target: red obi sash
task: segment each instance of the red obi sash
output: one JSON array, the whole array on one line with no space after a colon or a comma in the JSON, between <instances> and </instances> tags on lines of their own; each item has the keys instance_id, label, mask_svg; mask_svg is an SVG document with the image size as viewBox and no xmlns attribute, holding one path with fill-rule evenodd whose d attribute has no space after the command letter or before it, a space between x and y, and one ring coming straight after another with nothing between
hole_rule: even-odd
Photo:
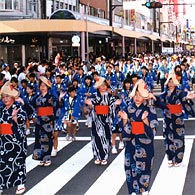
<instances>
[{"instance_id":1,"label":"red obi sash","mask_svg":"<svg viewBox=\"0 0 195 195\"><path fill-rule=\"evenodd\" d=\"M97 105L95 106L96 114L101 115L103 115L104 113L104 115L109 113L109 106L105 105Z\"/></svg>"},{"instance_id":2,"label":"red obi sash","mask_svg":"<svg viewBox=\"0 0 195 195\"><path fill-rule=\"evenodd\" d=\"M8 134L6 135L10 134L13 134L12 127L12 125L8 123L2 123L4 124L0 124L0 134L4 135Z\"/></svg>"},{"instance_id":3,"label":"red obi sash","mask_svg":"<svg viewBox=\"0 0 195 195\"><path fill-rule=\"evenodd\" d=\"M168 107L171 114L178 114L182 113L182 105L180 104L172 104L174 105L168 104L167 107Z\"/></svg>"},{"instance_id":4,"label":"red obi sash","mask_svg":"<svg viewBox=\"0 0 195 195\"><path fill-rule=\"evenodd\" d=\"M138 134L136 135L143 134L145 133L144 124L143 122L131 122L132 130L132 134Z\"/></svg>"},{"instance_id":5,"label":"red obi sash","mask_svg":"<svg viewBox=\"0 0 195 195\"><path fill-rule=\"evenodd\" d=\"M49 116L53 115L53 107L49 106L45 107L38 107L37 114L39 116Z\"/></svg>"}]
</instances>

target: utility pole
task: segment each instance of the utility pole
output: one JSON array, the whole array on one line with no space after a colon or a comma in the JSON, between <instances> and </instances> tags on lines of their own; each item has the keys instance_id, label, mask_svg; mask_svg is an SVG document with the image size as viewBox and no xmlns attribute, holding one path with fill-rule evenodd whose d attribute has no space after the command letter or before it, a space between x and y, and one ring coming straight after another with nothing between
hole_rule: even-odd
<instances>
[{"instance_id":1,"label":"utility pole","mask_svg":"<svg viewBox=\"0 0 195 195\"><path fill-rule=\"evenodd\" d=\"M113 5L112 2L114 0L109 0L109 24L112 28L113 26L113 16L112 18L113 11L116 7L120 7L124 5ZM111 40L113 37L113 31L111 31Z\"/></svg>"},{"instance_id":2,"label":"utility pole","mask_svg":"<svg viewBox=\"0 0 195 195\"><path fill-rule=\"evenodd\" d=\"M47 1L45 0L43 0L39 3L41 3L41 19L47 19Z\"/></svg>"},{"instance_id":3,"label":"utility pole","mask_svg":"<svg viewBox=\"0 0 195 195\"><path fill-rule=\"evenodd\" d=\"M111 25L112 29L110 33L110 39L113 40L113 17L112 18L113 14L113 10L117 7L120 7L124 5L121 4L117 5L113 5L112 2L114 0L109 0L109 25L110 27ZM110 46L110 51L112 51L111 47Z\"/></svg>"},{"instance_id":4,"label":"utility pole","mask_svg":"<svg viewBox=\"0 0 195 195\"><path fill-rule=\"evenodd\" d=\"M156 32L156 9L153 9L153 31Z\"/></svg>"},{"instance_id":5,"label":"utility pole","mask_svg":"<svg viewBox=\"0 0 195 195\"><path fill-rule=\"evenodd\" d=\"M112 0L109 0L109 25L113 28L113 21L112 15L113 9L112 4ZM112 30L110 33L111 41L113 38L113 29Z\"/></svg>"}]
</instances>

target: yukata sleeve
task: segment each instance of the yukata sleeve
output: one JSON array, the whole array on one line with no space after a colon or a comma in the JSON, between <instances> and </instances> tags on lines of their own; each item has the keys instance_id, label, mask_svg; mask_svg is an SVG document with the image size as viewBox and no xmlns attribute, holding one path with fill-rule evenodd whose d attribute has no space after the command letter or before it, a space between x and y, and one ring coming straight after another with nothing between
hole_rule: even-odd
<instances>
[{"instance_id":1,"label":"yukata sleeve","mask_svg":"<svg viewBox=\"0 0 195 195\"><path fill-rule=\"evenodd\" d=\"M27 117L27 115L25 111L23 110L21 106L20 105L19 110L17 116L17 125L19 129L24 127Z\"/></svg>"},{"instance_id":2,"label":"yukata sleeve","mask_svg":"<svg viewBox=\"0 0 195 195\"><path fill-rule=\"evenodd\" d=\"M122 110L126 110L127 106L128 106L127 103L126 99L130 98L128 97L125 98L125 95L123 91L120 93L121 104L120 105L120 109ZM122 98L122 96L123 96L123 97Z\"/></svg>"},{"instance_id":3,"label":"yukata sleeve","mask_svg":"<svg viewBox=\"0 0 195 195\"><path fill-rule=\"evenodd\" d=\"M111 128L113 132L116 128L116 125L119 125L120 120L119 122L119 120L118 113L120 109L119 106L116 106L114 112L113 113L111 127Z\"/></svg>"},{"instance_id":4,"label":"yukata sleeve","mask_svg":"<svg viewBox=\"0 0 195 195\"><path fill-rule=\"evenodd\" d=\"M31 104L33 108L33 112L31 116L33 117L31 118L36 118L37 116L36 102L36 100L38 96L38 95L34 97L33 98L31 102Z\"/></svg>"},{"instance_id":5,"label":"yukata sleeve","mask_svg":"<svg viewBox=\"0 0 195 195\"><path fill-rule=\"evenodd\" d=\"M74 107L72 115L77 121L81 116L81 105L79 99L80 98L76 98L74 105Z\"/></svg>"},{"instance_id":6,"label":"yukata sleeve","mask_svg":"<svg viewBox=\"0 0 195 195\"><path fill-rule=\"evenodd\" d=\"M115 104L114 104L117 98L113 96L110 96L109 103L109 113L110 121L111 125L114 121L117 122L114 120L117 120L117 108Z\"/></svg>"},{"instance_id":7,"label":"yukata sleeve","mask_svg":"<svg viewBox=\"0 0 195 195\"><path fill-rule=\"evenodd\" d=\"M85 95L86 91L85 86L82 84L80 88L80 92L79 95L80 93L79 97L81 98L79 98L82 103L84 104Z\"/></svg>"},{"instance_id":8,"label":"yukata sleeve","mask_svg":"<svg viewBox=\"0 0 195 195\"><path fill-rule=\"evenodd\" d=\"M166 105L162 100L163 100L163 97L161 96L154 96L156 97L156 101L154 101L154 106L159 108L163 110L166 109L168 109Z\"/></svg>"},{"instance_id":9,"label":"yukata sleeve","mask_svg":"<svg viewBox=\"0 0 195 195\"><path fill-rule=\"evenodd\" d=\"M186 114L191 115L193 117L195 117L195 112L193 106L194 102L193 104L192 100L187 100L186 97L187 93L186 92L182 92L181 95L181 97L180 97L182 101L182 105L184 110Z\"/></svg>"},{"instance_id":10,"label":"yukata sleeve","mask_svg":"<svg viewBox=\"0 0 195 195\"><path fill-rule=\"evenodd\" d=\"M144 123L145 135L151 139L153 139L156 133L156 127L157 127L159 123L158 124L157 116L156 112L155 107L151 106L149 109L148 122L149 120L149 126L145 124Z\"/></svg>"},{"instance_id":11,"label":"yukata sleeve","mask_svg":"<svg viewBox=\"0 0 195 195\"><path fill-rule=\"evenodd\" d=\"M132 137L131 131L132 129L130 123L130 119L128 119L126 124L125 125L121 124L120 124L122 127L122 137L123 141L130 141Z\"/></svg>"},{"instance_id":12,"label":"yukata sleeve","mask_svg":"<svg viewBox=\"0 0 195 195\"><path fill-rule=\"evenodd\" d=\"M95 93L90 96L91 103L92 101L92 107L94 105L98 105L100 101L100 97L96 94L98 93Z\"/></svg>"}]
</instances>

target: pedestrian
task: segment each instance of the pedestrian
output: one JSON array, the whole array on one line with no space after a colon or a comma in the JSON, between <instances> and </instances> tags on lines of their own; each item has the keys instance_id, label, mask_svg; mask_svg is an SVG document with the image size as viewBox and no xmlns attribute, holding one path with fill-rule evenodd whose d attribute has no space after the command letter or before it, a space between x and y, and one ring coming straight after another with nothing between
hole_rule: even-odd
<instances>
[{"instance_id":1,"label":"pedestrian","mask_svg":"<svg viewBox=\"0 0 195 195\"><path fill-rule=\"evenodd\" d=\"M184 156L185 146L185 133L184 118L184 114L181 109L183 109L185 113L194 117L195 116L195 112L194 111L190 100L194 98L195 98L195 94L192 92L187 92L183 90L179 87L179 83L176 77L175 73L171 72L168 77L165 83L165 85L167 90L158 97L157 96L157 101L155 103L156 106L161 108L163 111L164 120L163 121L163 131L165 151L168 159L168 165L169 167L176 166L180 166L182 162Z\"/></svg>"},{"instance_id":2,"label":"pedestrian","mask_svg":"<svg viewBox=\"0 0 195 195\"><path fill-rule=\"evenodd\" d=\"M105 78L101 77L97 78L96 77L96 82L94 86L97 90L97 92L91 95L91 97L85 100L85 103L91 107L92 121L92 126L91 131L92 139L91 141L92 145L93 155L95 159L94 163L96 164L107 165L108 161L109 154L111 147L111 138L112 132L111 128L112 120L112 115L114 111L115 107L115 104L120 104L120 100L116 100L116 98L110 93L108 93L109 86Z\"/></svg>"},{"instance_id":3,"label":"pedestrian","mask_svg":"<svg viewBox=\"0 0 195 195\"><path fill-rule=\"evenodd\" d=\"M142 193L142 195L148 195L148 193L150 182L151 174L154 158L154 139L156 128L158 124L156 111L154 107L150 105L148 100L155 97L150 93L149 93L146 87L146 83L140 78L136 83L130 95L132 99L126 108L127 110L119 111L118 115L123 119L123 129L122 133L123 139L125 143L125 166L126 180L128 188L129 194L133 195Z\"/></svg>"},{"instance_id":4,"label":"pedestrian","mask_svg":"<svg viewBox=\"0 0 195 195\"><path fill-rule=\"evenodd\" d=\"M41 166L50 166L51 164L51 155L53 144L53 135L55 118L54 115L54 108L56 104L56 100L54 96L50 93L49 92L49 88L50 90L52 86L50 82L46 77L40 75L39 80L39 84L38 84L40 92L40 95L37 96L32 103L34 108L35 108L35 112L32 117L32 119L35 124L35 141L33 155L33 159L35 160L39 160Z\"/></svg>"},{"instance_id":5,"label":"pedestrian","mask_svg":"<svg viewBox=\"0 0 195 195\"><path fill-rule=\"evenodd\" d=\"M25 131L25 123L27 118L26 113L22 108L21 104L17 100L19 96L19 90L15 89L8 80L2 87L0 93L1 95L2 105L0 108L0 190L0 194L3 190L8 189L13 187L17 187L16 194L21 194L25 191L26 175L26 164L25 164L27 153L27 143Z\"/></svg>"},{"instance_id":6,"label":"pedestrian","mask_svg":"<svg viewBox=\"0 0 195 195\"><path fill-rule=\"evenodd\" d=\"M8 64L4 63L2 65L2 69L1 74L2 72L5 76L5 80L7 81L10 81L11 80L10 67Z\"/></svg>"}]
</instances>

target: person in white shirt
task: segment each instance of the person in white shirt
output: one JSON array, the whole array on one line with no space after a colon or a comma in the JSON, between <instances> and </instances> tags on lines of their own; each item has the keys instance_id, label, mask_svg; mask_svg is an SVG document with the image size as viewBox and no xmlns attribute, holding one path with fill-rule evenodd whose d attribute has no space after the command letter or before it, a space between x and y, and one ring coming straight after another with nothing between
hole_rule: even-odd
<instances>
[{"instance_id":1,"label":"person in white shirt","mask_svg":"<svg viewBox=\"0 0 195 195\"><path fill-rule=\"evenodd\" d=\"M38 71L40 74L40 76L43 75L41 76L45 75L46 69L46 64L47 63L43 62L39 65L38 66Z\"/></svg>"},{"instance_id":2,"label":"person in white shirt","mask_svg":"<svg viewBox=\"0 0 195 195\"><path fill-rule=\"evenodd\" d=\"M5 80L8 81L12 80L11 79L11 75L9 71L9 65L5 63L2 65L2 72L5 76Z\"/></svg>"},{"instance_id":3,"label":"person in white shirt","mask_svg":"<svg viewBox=\"0 0 195 195\"><path fill-rule=\"evenodd\" d=\"M26 69L23 65L19 70L18 79L18 86L21 87L21 81L25 79L26 79L26 73L27 75L26 70Z\"/></svg>"}]
</instances>

